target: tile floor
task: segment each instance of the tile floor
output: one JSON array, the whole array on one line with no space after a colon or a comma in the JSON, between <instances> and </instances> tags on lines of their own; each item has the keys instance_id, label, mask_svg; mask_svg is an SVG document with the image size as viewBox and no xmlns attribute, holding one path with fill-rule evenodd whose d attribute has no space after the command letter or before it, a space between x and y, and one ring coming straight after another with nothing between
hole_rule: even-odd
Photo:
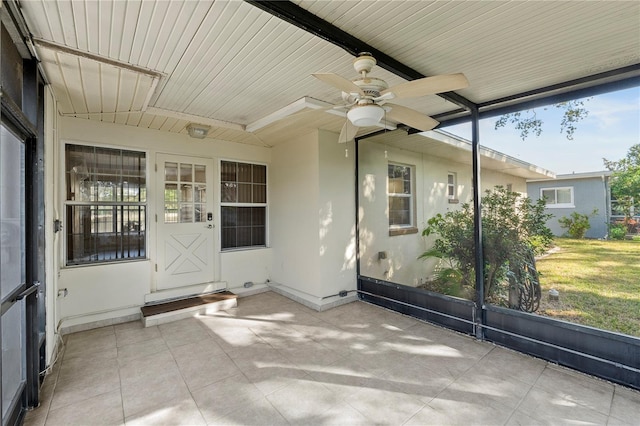
<instances>
[{"instance_id":1,"label":"tile floor","mask_svg":"<svg viewBox=\"0 0 640 426\"><path fill-rule=\"evenodd\" d=\"M252 425L324 424L349 425L505 424L510 425L553 424L639 425L640 421L640 393L409 318L360 301L318 313L271 291L239 300L238 307L213 315L197 317L145 329L138 321L67 335L64 356L44 382L42 405L26 415L26 425L90 425L94 424L165 425L233 424Z\"/></svg>"}]
</instances>

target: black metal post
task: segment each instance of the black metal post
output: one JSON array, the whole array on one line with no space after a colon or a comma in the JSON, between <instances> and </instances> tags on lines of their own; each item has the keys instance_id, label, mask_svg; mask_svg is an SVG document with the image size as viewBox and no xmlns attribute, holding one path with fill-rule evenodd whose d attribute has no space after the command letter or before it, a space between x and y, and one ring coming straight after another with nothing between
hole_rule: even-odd
<instances>
[{"instance_id":1,"label":"black metal post","mask_svg":"<svg viewBox=\"0 0 640 426\"><path fill-rule=\"evenodd\" d=\"M475 301L477 306L475 311L476 335L477 339L484 339L484 299L484 264L483 260L481 202L481 179L479 119L479 111L477 107L471 108L472 142L473 196L474 218L475 273L476 293Z\"/></svg>"}]
</instances>

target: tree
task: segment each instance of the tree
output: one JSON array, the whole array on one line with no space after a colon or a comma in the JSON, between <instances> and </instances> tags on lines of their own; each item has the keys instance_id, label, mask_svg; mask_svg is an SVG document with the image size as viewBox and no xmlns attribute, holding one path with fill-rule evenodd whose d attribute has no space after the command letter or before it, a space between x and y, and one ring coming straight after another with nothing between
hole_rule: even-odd
<instances>
[{"instance_id":1,"label":"tree","mask_svg":"<svg viewBox=\"0 0 640 426\"><path fill-rule=\"evenodd\" d=\"M486 297L496 303L506 300L509 306L529 311L536 310L540 297L540 290L538 276L535 267L534 254L543 251L552 243L552 234L545 222L551 215L544 213L545 199L533 203L529 198L508 190L501 186L497 186L492 190L487 190L482 200L482 230L484 254L484 285ZM422 236L437 235L432 248L423 253L419 258L437 258L442 260L446 267L439 269L436 279L443 280L458 280L461 286L475 288L475 259L473 209L472 204L464 203L461 209L437 215L428 220Z\"/></svg>"},{"instance_id":2,"label":"tree","mask_svg":"<svg viewBox=\"0 0 640 426\"><path fill-rule=\"evenodd\" d=\"M527 109L529 110L520 111L503 115L496 121L494 129L496 129L512 124L516 130L519 130L521 139L524 140L532 134L538 136L542 133L543 121L537 117L536 109ZM588 116L588 111L584 106L584 100L572 100L570 101L554 104L553 107L563 110L563 115L560 132L565 134L567 139L572 140L577 128L577 123Z\"/></svg>"},{"instance_id":3,"label":"tree","mask_svg":"<svg viewBox=\"0 0 640 426\"><path fill-rule=\"evenodd\" d=\"M626 157L618 161L611 161L603 158L604 165L609 170L613 172L611 180L611 188L612 198L617 200L618 204L623 210L625 217L625 225L629 226L633 221L634 210L637 210L640 205L640 144L635 144L628 151Z\"/></svg>"}]
</instances>

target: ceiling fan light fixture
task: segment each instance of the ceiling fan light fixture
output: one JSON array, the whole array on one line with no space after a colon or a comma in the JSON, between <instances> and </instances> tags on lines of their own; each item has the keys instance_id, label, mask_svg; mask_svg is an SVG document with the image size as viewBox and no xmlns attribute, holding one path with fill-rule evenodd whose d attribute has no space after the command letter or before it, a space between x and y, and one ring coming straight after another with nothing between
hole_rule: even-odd
<instances>
[{"instance_id":1,"label":"ceiling fan light fixture","mask_svg":"<svg viewBox=\"0 0 640 426\"><path fill-rule=\"evenodd\" d=\"M375 104L367 104L369 105L355 106L348 111L347 116L353 125L359 127L363 127L372 126L378 124L385 114L385 111L382 107Z\"/></svg>"}]
</instances>

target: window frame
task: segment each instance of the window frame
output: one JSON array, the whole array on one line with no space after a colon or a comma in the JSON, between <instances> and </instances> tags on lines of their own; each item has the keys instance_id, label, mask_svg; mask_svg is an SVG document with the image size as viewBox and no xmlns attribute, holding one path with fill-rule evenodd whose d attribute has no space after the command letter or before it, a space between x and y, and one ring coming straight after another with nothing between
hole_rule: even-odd
<instances>
[{"instance_id":1,"label":"window frame","mask_svg":"<svg viewBox=\"0 0 640 426\"><path fill-rule=\"evenodd\" d=\"M392 161L388 161L387 164L386 182L388 222L389 236L412 234L418 232L416 225L416 166L409 164ZM389 166L397 166L407 168L410 173L410 194L390 192L391 187L390 183ZM409 199L409 224L391 224L391 215L390 202L393 197Z\"/></svg>"},{"instance_id":2,"label":"window frame","mask_svg":"<svg viewBox=\"0 0 640 426\"><path fill-rule=\"evenodd\" d=\"M554 191L554 203L550 203L547 198L546 208L575 208L574 197L574 186L565 186L563 187L546 187L540 188L540 198L545 199L544 195L544 191ZM570 199L571 199L569 203L557 203L558 197L558 190L570 190Z\"/></svg>"},{"instance_id":3,"label":"window frame","mask_svg":"<svg viewBox=\"0 0 640 426\"><path fill-rule=\"evenodd\" d=\"M269 198L269 169L268 164L260 162L256 162L244 160L221 158L218 163L219 176L218 189L218 195L220 202L219 210L220 218L220 248L221 252L228 252L248 250L263 249L269 247ZM223 163L232 163L256 166L261 166L265 168L265 202L241 202L223 201L222 184L229 181L223 180ZM223 211L224 207L249 208L264 208L264 244L224 247L224 238L223 233L225 228L223 223L224 219L224 215ZM255 184L252 180L251 185Z\"/></svg>"},{"instance_id":4,"label":"window frame","mask_svg":"<svg viewBox=\"0 0 640 426\"><path fill-rule=\"evenodd\" d=\"M446 182L447 194L446 192L448 203L451 204L456 204L459 202L458 195L458 190L457 173L450 171L447 174L447 184ZM452 181L453 181L451 184L450 177Z\"/></svg>"},{"instance_id":5,"label":"window frame","mask_svg":"<svg viewBox=\"0 0 640 426\"><path fill-rule=\"evenodd\" d=\"M61 154L61 162L60 174L62 175L60 180L62 188L61 189L62 198L61 228L63 243L63 268L72 268L96 266L114 264L126 262L137 262L149 260L149 215L151 214L149 208L149 184L150 180L149 157L149 151L141 149L135 149L114 145L92 143L72 140L74 141L62 141ZM146 194L145 201L136 202L128 201L87 201L69 200L67 196L67 163L66 152L69 145L98 149L116 150L122 152L130 152L142 154L145 162L144 173L144 187ZM67 226L69 222L68 211L70 206L83 206L99 208L110 207L114 208L121 207L139 206L144 208L144 226L143 249L144 255L133 257L110 259L103 259L84 262L71 263L69 259L69 247L68 240L69 236Z\"/></svg>"}]
</instances>

